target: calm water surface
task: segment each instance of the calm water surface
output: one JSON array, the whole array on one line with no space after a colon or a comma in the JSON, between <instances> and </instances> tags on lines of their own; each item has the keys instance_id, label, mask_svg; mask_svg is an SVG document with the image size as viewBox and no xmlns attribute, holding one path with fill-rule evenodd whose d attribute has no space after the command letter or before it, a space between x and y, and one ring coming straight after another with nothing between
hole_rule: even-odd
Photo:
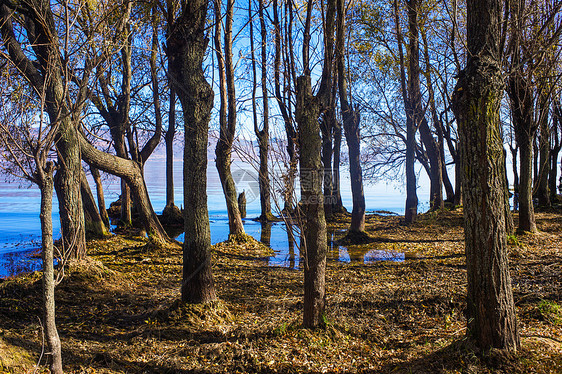
<instances>
[{"instance_id":1,"label":"calm water surface","mask_svg":"<svg viewBox=\"0 0 562 374\"><path fill-rule=\"evenodd\" d=\"M36 187L20 181L9 183L2 180L0 184L0 278L25 272L37 270L41 267L40 252L41 241L39 216L40 194ZM299 264L298 239L296 244L291 242L284 223L280 222L271 224L262 229L262 224L251 220L259 215L260 207L256 189L258 184L252 179L255 172L247 165L235 162L232 168L238 191L245 190L248 199L247 212L248 219L244 221L246 233L268 244L276 254L269 258L269 265L297 268ZM228 221L224 197L214 162L208 162L208 202L211 227L211 239L213 244L226 240L228 236ZM365 185L366 205L368 211L381 210L403 214L405 197L402 192L385 184ZM156 154L145 166L145 176L152 203L156 211L160 213L165 205L165 158ZM399 261L404 259L398 254L381 251L372 251L357 259L367 263L374 261L387 260ZM119 185L117 178L105 175L104 184L106 204L118 199ZM176 205L182 206L182 164L176 161L175 171ZM332 244L330 248L330 256L340 261L348 262L353 260L344 247L336 247ZM342 200L347 209L351 210L351 193L348 179L344 177L342 181ZM60 237L60 225L58 211L58 203L54 198L53 211L54 237ZM420 212L427 209L427 194L422 189L417 193L423 203L419 207ZM183 241L183 234L177 239ZM347 173L342 169L342 176Z\"/></svg>"}]
</instances>

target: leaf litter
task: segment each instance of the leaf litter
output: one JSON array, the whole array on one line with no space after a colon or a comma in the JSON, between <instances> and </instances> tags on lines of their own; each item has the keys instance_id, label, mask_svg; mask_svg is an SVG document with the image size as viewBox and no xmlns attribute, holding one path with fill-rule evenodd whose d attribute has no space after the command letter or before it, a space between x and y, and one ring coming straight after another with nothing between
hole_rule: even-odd
<instances>
[{"instance_id":1,"label":"leaf litter","mask_svg":"<svg viewBox=\"0 0 562 374\"><path fill-rule=\"evenodd\" d=\"M89 242L90 261L71 267L57 290L57 321L62 343L65 371L71 373L302 373L378 372L449 373L562 373L561 254L562 219L555 213L537 213L538 235L514 235L509 242L510 266L523 349L509 358L490 352L481 357L465 338L466 278L462 222L462 211L441 211L421 215L415 224L406 227L398 216L367 215L366 232L357 245L349 244L350 262L327 261L325 327L312 331L301 327L303 289L302 270L268 266L267 259L272 253L271 249L253 239L237 238L213 246L213 272L219 300L205 305L183 305L179 302L182 250L178 244L155 249L140 237L117 236ZM4 343L26 350L37 360L42 349L41 326L41 281L39 272L1 282L0 287L0 337ZM382 261L365 263L362 256L374 249L407 253L403 262ZM350 218L342 215L329 225L337 241L345 237Z\"/></svg>"}]
</instances>

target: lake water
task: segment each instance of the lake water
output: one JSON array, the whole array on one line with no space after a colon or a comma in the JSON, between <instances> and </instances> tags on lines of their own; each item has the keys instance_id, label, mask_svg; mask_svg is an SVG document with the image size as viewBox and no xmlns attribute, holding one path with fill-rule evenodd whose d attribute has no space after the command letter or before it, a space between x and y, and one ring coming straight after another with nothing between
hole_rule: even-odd
<instances>
[{"instance_id":1,"label":"lake water","mask_svg":"<svg viewBox=\"0 0 562 374\"><path fill-rule=\"evenodd\" d=\"M38 270L41 265L38 255L41 244L39 213L40 203L40 195L36 186L30 186L27 182L17 181L9 183L2 180L0 184L0 277L10 276L26 271ZM285 225L281 222L272 224L269 240L262 238L262 225L251 219L261 214L254 168L248 164L235 160L232 169L238 191L245 190L247 198L247 218L244 222L246 232L258 240L267 241L276 254L269 258L269 265L298 268L299 260L297 245L291 248ZM224 198L214 162L208 162L208 203L211 226L211 239L213 244L226 240L228 236L228 220ZM364 185L367 211L381 210L403 215L405 198L404 191L383 183ZM157 213L161 213L165 205L165 157L156 153L147 163L145 167L146 180L152 203ZM105 175L104 180L105 199L107 204L118 199L119 194L119 183L117 178ZM175 198L177 206L182 206L182 167L181 160L176 160L175 169ZM347 171L342 168L342 201L349 211L352 207L350 186ZM428 185L422 173L418 195L420 202L419 211L428 210L428 192L422 187ZM373 252L365 254L363 260L367 262L381 260L400 260L400 257ZM351 261L350 257L345 247L330 247L331 256L341 261ZM54 238L60 237L60 225L58 211L58 204L55 197L53 207ZM275 203L271 202L275 212ZM177 240L183 240L182 235Z\"/></svg>"}]
</instances>

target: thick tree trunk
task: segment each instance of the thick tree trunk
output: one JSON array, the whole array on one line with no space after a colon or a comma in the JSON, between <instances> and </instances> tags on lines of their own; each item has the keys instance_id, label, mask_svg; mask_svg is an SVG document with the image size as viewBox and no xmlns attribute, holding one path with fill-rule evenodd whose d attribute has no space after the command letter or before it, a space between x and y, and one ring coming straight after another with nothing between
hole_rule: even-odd
<instances>
[{"instance_id":1,"label":"thick tree trunk","mask_svg":"<svg viewBox=\"0 0 562 374\"><path fill-rule=\"evenodd\" d=\"M84 211L85 224L86 234L95 237L104 237L109 234L108 229L105 225L97 208L96 203L87 180L85 172L82 172L81 185L81 194Z\"/></svg>"},{"instance_id":2,"label":"thick tree trunk","mask_svg":"<svg viewBox=\"0 0 562 374\"><path fill-rule=\"evenodd\" d=\"M158 245L162 245L170 241L170 239L160 223L152 207L140 166L136 161L121 158L99 150L92 145L81 135L80 144L84 161L103 171L120 177L129 185L137 203L137 209L147 234L152 241Z\"/></svg>"},{"instance_id":3,"label":"thick tree trunk","mask_svg":"<svg viewBox=\"0 0 562 374\"><path fill-rule=\"evenodd\" d=\"M184 116L184 200L185 238L183 248L183 279L181 289L182 301L188 303L201 303L210 302L217 299L211 270L210 231L206 190L208 133L211 110L213 105L213 92L205 77L203 69L203 61L208 42L205 36L208 2L203 0L194 0L184 4L181 14L169 28L168 42L166 50L170 64L171 82L181 102Z\"/></svg>"},{"instance_id":4,"label":"thick tree trunk","mask_svg":"<svg viewBox=\"0 0 562 374\"><path fill-rule=\"evenodd\" d=\"M103 187L100 174L98 169L90 165L89 164L91 174L96 185L96 190L98 206L98 210L100 214L102 220L108 230L110 226L109 218L106 207L104 195Z\"/></svg>"},{"instance_id":5,"label":"thick tree trunk","mask_svg":"<svg viewBox=\"0 0 562 374\"><path fill-rule=\"evenodd\" d=\"M322 192L322 183L321 140L318 119L320 112L320 104L318 99L312 95L310 76L302 76L297 79L297 94L296 117L298 125L300 138L300 181L302 206L305 222L302 223L301 250L304 256L304 311L303 326L312 328L322 325L325 306L325 279L327 239L326 223L324 213L324 198Z\"/></svg>"},{"instance_id":6,"label":"thick tree trunk","mask_svg":"<svg viewBox=\"0 0 562 374\"><path fill-rule=\"evenodd\" d=\"M60 167L56 173L55 178L55 184L59 205L63 251L67 257L67 255L74 260L83 260L86 256L85 228L84 219L84 213L80 191L80 184L82 169L80 158L80 148L77 130L72 122L67 118L60 120L59 132L60 136L56 143L59 159L59 163Z\"/></svg>"},{"instance_id":7,"label":"thick tree trunk","mask_svg":"<svg viewBox=\"0 0 562 374\"><path fill-rule=\"evenodd\" d=\"M465 245L467 269L467 308L468 334L483 352L496 348L509 351L516 351L520 345L508 264L506 241L506 184L500 118L499 113L503 89L503 83L498 51L502 12L500 0L476 0L468 3L467 13L468 57L467 67L461 72L453 98L455 113L458 121L459 139L462 166L465 230Z\"/></svg>"},{"instance_id":8,"label":"thick tree trunk","mask_svg":"<svg viewBox=\"0 0 562 374\"><path fill-rule=\"evenodd\" d=\"M44 170L38 173L40 176L41 205L40 218L41 222L42 244L43 278L42 277L43 293L44 325L44 329L47 346L47 354L49 358L49 368L52 374L63 374L61 351L61 344L56 325L55 316L55 295L54 262L53 229L52 220L53 176L53 164L49 162Z\"/></svg>"}]
</instances>

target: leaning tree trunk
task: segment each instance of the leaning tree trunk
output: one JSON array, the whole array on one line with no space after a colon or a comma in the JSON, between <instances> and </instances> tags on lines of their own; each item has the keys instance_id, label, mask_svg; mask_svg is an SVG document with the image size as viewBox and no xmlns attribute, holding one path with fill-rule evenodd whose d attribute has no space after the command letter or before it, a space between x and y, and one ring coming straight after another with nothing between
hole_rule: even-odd
<instances>
[{"instance_id":1,"label":"leaning tree trunk","mask_svg":"<svg viewBox=\"0 0 562 374\"><path fill-rule=\"evenodd\" d=\"M501 128L499 112L504 89L498 50L502 13L501 0L475 0L467 3L468 62L465 70L460 73L453 99L455 113L457 118L463 175L465 246L467 270L467 332L483 352L495 348L515 352L519 346L519 338L509 271L506 241L506 186Z\"/></svg>"},{"instance_id":2,"label":"leaning tree trunk","mask_svg":"<svg viewBox=\"0 0 562 374\"><path fill-rule=\"evenodd\" d=\"M63 374L61 351L61 344L56 325L55 316L55 295L54 262L53 229L52 220L53 176L53 164L49 161L44 170L39 172L40 178L41 205L40 218L41 222L42 244L43 278L42 277L43 293L44 327L48 354L50 363L49 366L51 373L58 374Z\"/></svg>"},{"instance_id":3,"label":"leaning tree trunk","mask_svg":"<svg viewBox=\"0 0 562 374\"><path fill-rule=\"evenodd\" d=\"M303 326L312 328L322 325L325 306L325 279L327 239L326 223L324 213L322 187L322 173L321 148L322 144L318 119L320 111L320 104L318 99L312 95L310 76L305 75L297 78L297 94L296 117L298 125L300 140L300 181L302 206L305 222L302 223L301 250L304 256L304 311Z\"/></svg>"},{"instance_id":4,"label":"leaning tree trunk","mask_svg":"<svg viewBox=\"0 0 562 374\"><path fill-rule=\"evenodd\" d=\"M105 225L99 212L96 203L89 185L87 179L85 172L82 172L82 176L80 182L81 194L84 210L85 226L86 234L95 237L105 237L109 234L108 229Z\"/></svg>"},{"instance_id":5,"label":"leaning tree trunk","mask_svg":"<svg viewBox=\"0 0 562 374\"><path fill-rule=\"evenodd\" d=\"M170 25L166 51L170 63L171 82L182 105L184 120L184 200L185 238L183 248L183 279L181 289L182 301L188 303L201 303L210 302L217 299L211 270L210 231L206 189L208 133L214 94L204 75L203 62L208 42L206 36L207 0L194 0L185 4L179 17Z\"/></svg>"},{"instance_id":6,"label":"leaning tree trunk","mask_svg":"<svg viewBox=\"0 0 562 374\"><path fill-rule=\"evenodd\" d=\"M103 221L108 230L110 226L109 218L106 207L104 194L103 187L100 174L98 169L90 165L89 164L91 174L96 185L96 190L98 205L98 210Z\"/></svg>"},{"instance_id":7,"label":"leaning tree trunk","mask_svg":"<svg viewBox=\"0 0 562 374\"><path fill-rule=\"evenodd\" d=\"M128 184L137 204L137 209L142 223L150 239L157 245L163 245L171 240L170 239L160 223L152 207L140 165L134 161L118 157L99 150L92 145L82 136L80 138L80 144L84 161L105 172L118 176Z\"/></svg>"}]
</instances>

